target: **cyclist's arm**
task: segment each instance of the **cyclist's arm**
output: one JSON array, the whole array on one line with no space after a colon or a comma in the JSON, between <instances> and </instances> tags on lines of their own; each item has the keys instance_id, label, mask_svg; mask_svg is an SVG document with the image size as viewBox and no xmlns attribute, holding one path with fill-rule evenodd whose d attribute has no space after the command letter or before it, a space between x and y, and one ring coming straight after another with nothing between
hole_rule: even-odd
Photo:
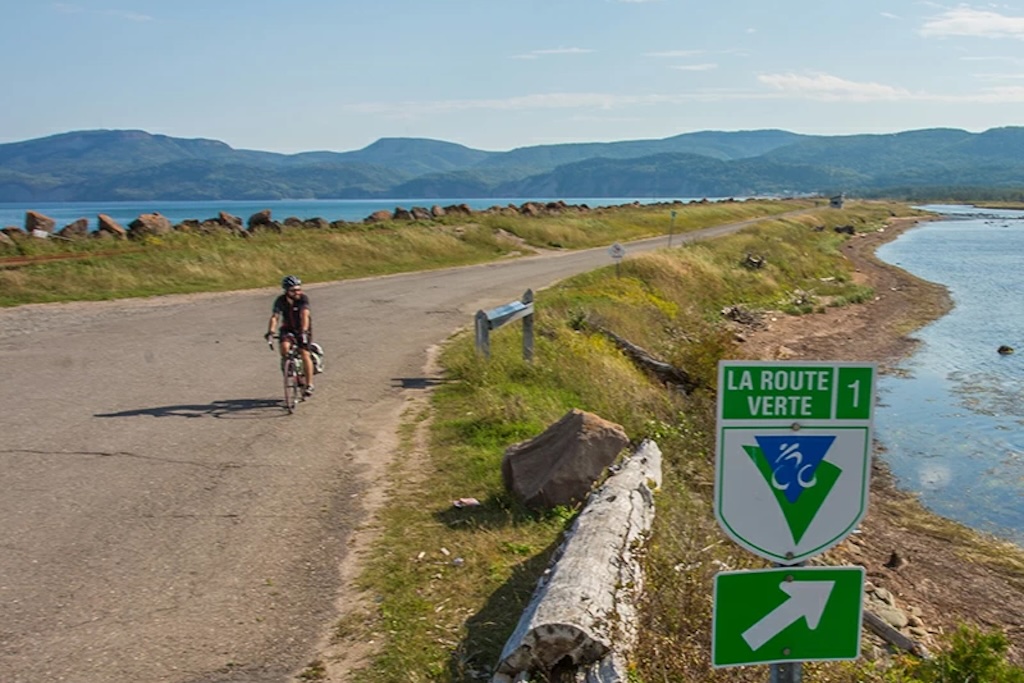
<instances>
[{"instance_id":1,"label":"cyclist's arm","mask_svg":"<svg viewBox=\"0 0 1024 683\"><path fill-rule=\"evenodd\" d=\"M272 336L276 332L277 328L277 324L279 316L278 312L275 310L272 314L268 322L268 327L267 334Z\"/></svg>"},{"instance_id":2,"label":"cyclist's arm","mask_svg":"<svg viewBox=\"0 0 1024 683\"><path fill-rule=\"evenodd\" d=\"M301 309L301 313L300 320L301 328L300 332L308 334L310 332L311 328L310 310L309 310L308 306Z\"/></svg>"}]
</instances>

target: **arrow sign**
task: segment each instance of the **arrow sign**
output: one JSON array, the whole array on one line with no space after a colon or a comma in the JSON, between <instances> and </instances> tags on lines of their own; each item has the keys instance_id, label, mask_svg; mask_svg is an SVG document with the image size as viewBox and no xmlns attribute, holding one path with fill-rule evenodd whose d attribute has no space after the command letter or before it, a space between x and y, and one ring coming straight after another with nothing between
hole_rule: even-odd
<instances>
[{"instance_id":1,"label":"arrow sign","mask_svg":"<svg viewBox=\"0 0 1024 683\"><path fill-rule=\"evenodd\" d=\"M862 613L864 573L863 567L784 567L775 569L723 572L716 575L714 583L714 608L712 632L712 662L715 667L807 661L854 659L859 656Z\"/></svg>"},{"instance_id":2,"label":"arrow sign","mask_svg":"<svg viewBox=\"0 0 1024 683\"><path fill-rule=\"evenodd\" d=\"M786 628L800 619L805 619L808 628L813 631L817 628L836 581L822 581L788 582L783 581L778 587L789 595L789 599L744 632L742 636L752 650L756 651Z\"/></svg>"}]
</instances>

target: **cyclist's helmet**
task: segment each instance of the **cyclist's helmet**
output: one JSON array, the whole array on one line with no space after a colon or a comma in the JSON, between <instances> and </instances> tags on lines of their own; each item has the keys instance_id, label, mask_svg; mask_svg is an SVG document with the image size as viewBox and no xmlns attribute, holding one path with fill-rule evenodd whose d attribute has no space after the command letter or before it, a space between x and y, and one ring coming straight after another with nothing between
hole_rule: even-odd
<instances>
[{"instance_id":1,"label":"cyclist's helmet","mask_svg":"<svg viewBox=\"0 0 1024 683\"><path fill-rule=\"evenodd\" d=\"M299 286L302 284L300 279L293 275L288 275L283 278L281 283L282 289L287 290L290 288Z\"/></svg>"}]
</instances>

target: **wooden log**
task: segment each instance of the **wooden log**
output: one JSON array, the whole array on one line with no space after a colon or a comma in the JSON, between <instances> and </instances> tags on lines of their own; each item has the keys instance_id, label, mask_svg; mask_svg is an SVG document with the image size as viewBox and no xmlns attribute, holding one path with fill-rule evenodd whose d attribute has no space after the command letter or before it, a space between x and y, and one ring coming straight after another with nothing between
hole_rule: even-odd
<instances>
[{"instance_id":1,"label":"wooden log","mask_svg":"<svg viewBox=\"0 0 1024 683\"><path fill-rule=\"evenodd\" d=\"M930 658L930 654L923 644L908 637L887 623L879 616L865 609L863 613L864 624L873 632L891 645L902 650L926 659Z\"/></svg>"},{"instance_id":2,"label":"wooden log","mask_svg":"<svg viewBox=\"0 0 1024 683\"><path fill-rule=\"evenodd\" d=\"M606 668L618 658L611 655L630 651L636 640L636 598L641 593L643 582L637 553L650 530L654 514L654 491L661 486L661 452L655 442L643 442L618 470L593 492L560 546L502 652L493 681L510 681L525 673L547 675L557 667L562 670L568 663L580 668Z\"/></svg>"},{"instance_id":3,"label":"wooden log","mask_svg":"<svg viewBox=\"0 0 1024 683\"><path fill-rule=\"evenodd\" d=\"M655 358L643 348L634 344L612 332L597 326L593 327L610 339L635 363L654 375L663 383L680 387L685 393L689 393L698 388L699 384L689 373L668 363Z\"/></svg>"}]
</instances>

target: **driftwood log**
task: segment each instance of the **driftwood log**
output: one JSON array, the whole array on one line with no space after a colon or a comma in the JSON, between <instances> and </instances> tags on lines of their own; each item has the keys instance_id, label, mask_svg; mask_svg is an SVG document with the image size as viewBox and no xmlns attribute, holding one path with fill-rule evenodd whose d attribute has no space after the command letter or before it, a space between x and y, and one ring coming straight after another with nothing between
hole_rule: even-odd
<instances>
[{"instance_id":1,"label":"driftwood log","mask_svg":"<svg viewBox=\"0 0 1024 683\"><path fill-rule=\"evenodd\" d=\"M888 624L880 617L866 609L863 613L863 622L870 630L889 644L899 649L926 659L931 657L929 652L924 645L910 638Z\"/></svg>"},{"instance_id":2,"label":"driftwood log","mask_svg":"<svg viewBox=\"0 0 1024 683\"><path fill-rule=\"evenodd\" d=\"M685 393L690 393L700 385L689 373L668 363L655 358L643 348L634 344L612 332L595 325L590 326L610 339L637 365L654 375L662 383L679 387Z\"/></svg>"},{"instance_id":3,"label":"driftwood log","mask_svg":"<svg viewBox=\"0 0 1024 683\"><path fill-rule=\"evenodd\" d=\"M536 674L550 677L552 673L577 672L593 683L609 683L626 680L623 655L631 650L636 638L636 597L640 595L643 583L638 553L650 529L654 514L654 491L661 486L661 452L655 442L645 440L619 469L591 494L541 580L500 657L493 683L506 683Z\"/></svg>"}]
</instances>

